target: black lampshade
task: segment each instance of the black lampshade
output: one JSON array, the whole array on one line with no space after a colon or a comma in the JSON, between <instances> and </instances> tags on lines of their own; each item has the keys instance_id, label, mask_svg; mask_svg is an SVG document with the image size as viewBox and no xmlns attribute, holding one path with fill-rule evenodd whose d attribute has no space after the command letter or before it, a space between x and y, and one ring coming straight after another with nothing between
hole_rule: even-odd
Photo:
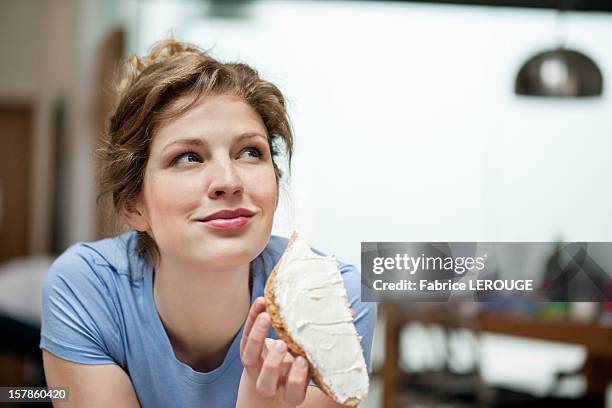
<instances>
[{"instance_id":1,"label":"black lampshade","mask_svg":"<svg viewBox=\"0 0 612 408\"><path fill-rule=\"evenodd\" d=\"M515 84L515 93L521 95L553 97L573 97L598 96L602 94L603 86L603 79L601 71L591 58L579 52L563 48L560 48L539 53L530 58L521 68L517 76Z\"/></svg>"}]
</instances>

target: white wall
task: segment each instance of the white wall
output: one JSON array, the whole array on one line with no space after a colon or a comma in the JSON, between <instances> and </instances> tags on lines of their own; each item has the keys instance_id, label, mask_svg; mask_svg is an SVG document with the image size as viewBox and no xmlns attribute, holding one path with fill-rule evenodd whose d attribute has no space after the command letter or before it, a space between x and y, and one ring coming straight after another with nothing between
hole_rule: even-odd
<instances>
[{"instance_id":1,"label":"white wall","mask_svg":"<svg viewBox=\"0 0 612 408\"><path fill-rule=\"evenodd\" d=\"M0 44L0 53L3 57L0 66L0 95L6 99L13 97L19 99L30 100L35 92L39 81L38 68L40 64L40 40L42 36L43 11L37 1L27 1L5 0L0 5L0 33L2 37Z\"/></svg>"},{"instance_id":2,"label":"white wall","mask_svg":"<svg viewBox=\"0 0 612 408\"><path fill-rule=\"evenodd\" d=\"M297 139L290 200L280 212L275 232L286 234L293 225L316 246L358 265L360 241L436 241L505 240L546 241L561 237L565 240L612 240L610 177L612 170L608 155L612 146L612 102L608 87L603 98L585 101L528 100L513 95L513 81L519 67L531 54L556 45L555 15L552 11L366 2L257 2L250 10L251 19L207 18L201 2L184 2L180 7L166 2L143 1L138 43L140 53L172 29L177 37L211 48L219 58L249 62L267 78L277 83L288 96ZM574 13L568 18L566 44L590 55L599 65L609 81L612 68L612 15Z\"/></svg>"}]
</instances>

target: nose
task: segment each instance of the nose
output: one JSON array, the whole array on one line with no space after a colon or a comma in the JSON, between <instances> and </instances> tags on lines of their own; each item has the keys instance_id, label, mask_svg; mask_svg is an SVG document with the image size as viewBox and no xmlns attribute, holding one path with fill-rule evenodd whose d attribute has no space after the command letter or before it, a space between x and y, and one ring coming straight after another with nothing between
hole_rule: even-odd
<instances>
[{"instance_id":1,"label":"nose","mask_svg":"<svg viewBox=\"0 0 612 408\"><path fill-rule=\"evenodd\" d=\"M238 196L242 194L244 190L244 186L240 176L230 158L221 163L211 164L213 168L211 175L212 179L209 185L208 194L209 198L214 199L224 197Z\"/></svg>"}]
</instances>

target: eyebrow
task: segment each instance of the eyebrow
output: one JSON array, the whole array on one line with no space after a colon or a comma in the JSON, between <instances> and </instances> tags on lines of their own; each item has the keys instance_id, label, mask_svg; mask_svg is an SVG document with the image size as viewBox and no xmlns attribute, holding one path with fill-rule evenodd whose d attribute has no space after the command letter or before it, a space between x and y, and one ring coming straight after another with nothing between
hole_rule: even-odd
<instances>
[{"instance_id":1,"label":"eyebrow","mask_svg":"<svg viewBox=\"0 0 612 408\"><path fill-rule=\"evenodd\" d=\"M165 146L162 150L162 153L166 151L169 148L174 145L178 145L197 146L207 145L207 142L205 140L198 138L183 138L174 141ZM268 139L260 133L252 132L247 132L238 135L234 138L234 142L239 142L245 139L257 137L263 138L267 143Z\"/></svg>"}]
</instances>

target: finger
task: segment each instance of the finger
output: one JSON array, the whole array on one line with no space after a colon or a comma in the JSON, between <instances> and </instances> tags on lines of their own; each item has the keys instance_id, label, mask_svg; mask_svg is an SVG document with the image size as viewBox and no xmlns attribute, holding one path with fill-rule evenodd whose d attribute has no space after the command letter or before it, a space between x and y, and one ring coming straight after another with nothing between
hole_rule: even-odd
<instances>
[{"instance_id":1,"label":"finger","mask_svg":"<svg viewBox=\"0 0 612 408\"><path fill-rule=\"evenodd\" d=\"M243 348L244 344L250 333L252 329L254 323L258 315L265 310L266 306L265 301L263 297L257 297L251 306L245 324L241 341L241 348Z\"/></svg>"},{"instance_id":2,"label":"finger","mask_svg":"<svg viewBox=\"0 0 612 408\"><path fill-rule=\"evenodd\" d=\"M262 359L265 359L271 348L275 345L277 340L267 337L265 340L261 355ZM295 359L291 353L291 351L288 347L288 352L285 356L283 362L283 363L287 363L292 364Z\"/></svg>"},{"instance_id":3,"label":"finger","mask_svg":"<svg viewBox=\"0 0 612 408\"><path fill-rule=\"evenodd\" d=\"M270 351L263 363L259 376L256 383L256 388L260 394L266 397L271 397L276 394L278 387L278 383L281 365L287 351L287 346L282 340L278 340L275 345Z\"/></svg>"},{"instance_id":4,"label":"finger","mask_svg":"<svg viewBox=\"0 0 612 408\"><path fill-rule=\"evenodd\" d=\"M265 311L266 307L265 299L262 297L257 297L254 301L250 308L245 325L243 332L244 336L248 337L255 321L257 317L261 312Z\"/></svg>"},{"instance_id":5,"label":"finger","mask_svg":"<svg viewBox=\"0 0 612 408\"><path fill-rule=\"evenodd\" d=\"M269 337L265 338L264 346L262 349L261 359L265 359L271 348L275 346L274 345L276 342L276 340L272 338L267 338Z\"/></svg>"},{"instance_id":6,"label":"finger","mask_svg":"<svg viewBox=\"0 0 612 408\"><path fill-rule=\"evenodd\" d=\"M288 374L295 359L289 351L286 354L282 362L279 374L279 386L284 385L284 379L286 379ZM264 360L270 352L271 347L275 344L275 340L270 338L266 338L266 346L264 346L262 354L262 360ZM269 342L272 344L268 345L268 343Z\"/></svg>"},{"instance_id":7,"label":"finger","mask_svg":"<svg viewBox=\"0 0 612 408\"><path fill-rule=\"evenodd\" d=\"M269 330L270 324L270 318L267 312L262 312L257 317L249 335L246 341L242 354L242 361L244 366L247 370L254 369L258 370L262 360L260 358L265 339Z\"/></svg>"},{"instance_id":8,"label":"finger","mask_svg":"<svg viewBox=\"0 0 612 408\"><path fill-rule=\"evenodd\" d=\"M356 313L354 309L352 308L350 308L351 314L353 319L355 319Z\"/></svg>"},{"instance_id":9,"label":"finger","mask_svg":"<svg viewBox=\"0 0 612 408\"><path fill-rule=\"evenodd\" d=\"M280 385L284 385L285 382L287 378L291 368L296 358L291 355L291 351L289 349L289 351L285 356L281 367L280 378Z\"/></svg>"},{"instance_id":10,"label":"finger","mask_svg":"<svg viewBox=\"0 0 612 408\"><path fill-rule=\"evenodd\" d=\"M292 365L285 384L285 402L292 406L301 404L305 398L308 375L308 365L303 356L299 356Z\"/></svg>"}]
</instances>

